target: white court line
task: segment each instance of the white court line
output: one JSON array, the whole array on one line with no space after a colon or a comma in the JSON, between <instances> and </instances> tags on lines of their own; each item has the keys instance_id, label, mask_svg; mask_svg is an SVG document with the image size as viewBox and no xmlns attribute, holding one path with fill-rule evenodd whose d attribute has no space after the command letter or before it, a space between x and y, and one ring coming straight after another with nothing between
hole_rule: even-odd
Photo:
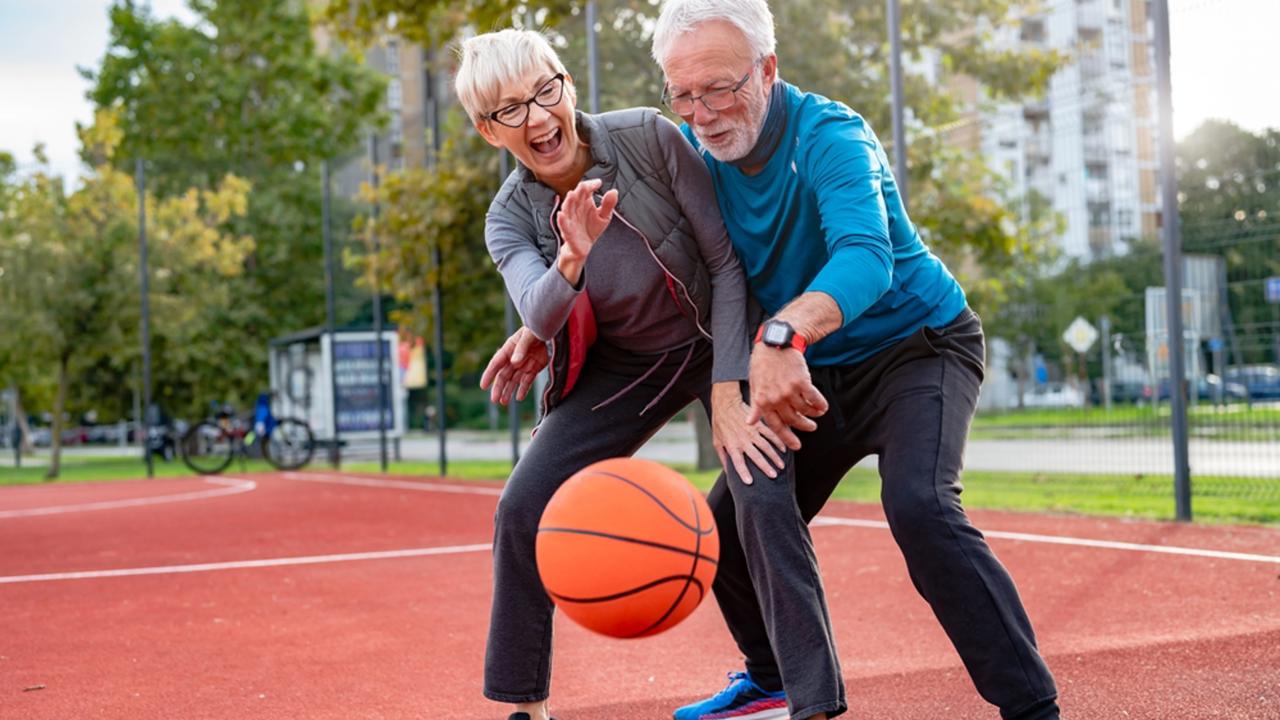
<instances>
[{"instance_id":1,"label":"white court line","mask_svg":"<svg viewBox=\"0 0 1280 720\"><path fill-rule=\"evenodd\" d=\"M0 584L7 584L150 575L191 573L239 569L287 566L442 555L487 551L491 549L491 543L480 544L327 555L167 566L9 576L0 576Z\"/></svg>"},{"instance_id":2,"label":"white court line","mask_svg":"<svg viewBox=\"0 0 1280 720\"><path fill-rule=\"evenodd\" d=\"M1032 542L1109 549L1246 561L1251 562L1280 563L1280 556L1276 556L1220 551L1186 547L1143 544L1060 536L1000 531L983 531L983 535L987 537ZM889 525L883 521L879 521L821 516L815 519L812 525L835 526L850 526L880 529L888 529Z\"/></svg>"},{"instance_id":3,"label":"white court line","mask_svg":"<svg viewBox=\"0 0 1280 720\"><path fill-rule=\"evenodd\" d=\"M0 511L0 519L6 518L40 516L85 511L89 511L160 504L195 500L253 491L258 485L254 481L236 478L202 478L203 482L225 486L216 489L114 501L106 501L56 506Z\"/></svg>"},{"instance_id":4,"label":"white court line","mask_svg":"<svg viewBox=\"0 0 1280 720\"><path fill-rule=\"evenodd\" d=\"M1141 544L1073 537L984 530L983 534L987 537L1032 542L1177 555L1255 562L1280 563L1280 556L1274 556L1172 546ZM502 489L452 484L444 484L375 479L336 474L283 473L289 479L317 482L328 482L373 487L384 487L429 492L462 493L466 494L501 495ZM812 521L814 525L837 525L863 527L888 530L887 522L879 521L821 516Z\"/></svg>"},{"instance_id":5,"label":"white court line","mask_svg":"<svg viewBox=\"0 0 1280 720\"><path fill-rule=\"evenodd\" d=\"M322 482L362 486L414 490L414 491L501 496L502 488L468 485L375 479L355 476L336 474L304 473L286 472L282 474L286 479L313 482Z\"/></svg>"}]
</instances>

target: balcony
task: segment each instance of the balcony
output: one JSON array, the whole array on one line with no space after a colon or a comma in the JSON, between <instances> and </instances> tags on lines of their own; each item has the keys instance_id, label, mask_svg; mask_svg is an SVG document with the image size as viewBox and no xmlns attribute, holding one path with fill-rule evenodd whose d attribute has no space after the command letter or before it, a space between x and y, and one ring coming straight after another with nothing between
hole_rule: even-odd
<instances>
[{"instance_id":1,"label":"balcony","mask_svg":"<svg viewBox=\"0 0 1280 720\"><path fill-rule=\"evenodd\" d=\"M1077 28L1081 31L1101 31L1106 21L1107 10L1105 4L1102 0L1077 0L1076 6L1077 10Z\"/></svg>"},{"instance_id":2,"label":"balcony","mask_svg":"<svg viewBox=\"0 0 1280 720\"><path fill-rule=\"evenodd\" d=\"M1096 82L1106 74L1107 68L1105 60L1101 52L1094 51L1081 54L1077 60L1081 78L1081 86L1086 87Z\"/></svg>"},{"instance_id":3,"label":"balcony","mask_svg":"<svg viewBox=\"0 0 1280 720\"><path fill-rule=\"evenodd\" d=\"M1106 162L1108 158L1108 147L1105 139L1100 133L1096 134L1086 133L1083 139L1083 153L1085 164L1101 164Z\"/></svg>"},{"instance_id":4,"label":"balcony","mask_svg":"<svg viewBox=\"0 0 1280 720\"><path fill-rule=\"evenodd\" d=\"M1111 193L1108 181L1105 179L1087 178L1085 184L1086 201L1092 206L1102 206L1109 202Z\"/></svg>"}]
</instances>

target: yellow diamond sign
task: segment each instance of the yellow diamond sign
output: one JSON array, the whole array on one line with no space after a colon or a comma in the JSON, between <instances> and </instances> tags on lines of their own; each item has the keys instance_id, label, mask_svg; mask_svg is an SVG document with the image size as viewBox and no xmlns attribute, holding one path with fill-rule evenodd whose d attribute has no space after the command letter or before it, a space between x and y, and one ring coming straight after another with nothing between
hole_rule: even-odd
<instances>
[{"instance_id":1,"label":"yellow diamond sign","mask_svg":"<svg viewBox=\"0 0 1280 720\"><path fill-rule=\"evenodd\" d=\"M1062 337L1064 341L1078 353L1082 354L1088 351L1098 338L1099 332L1084 317L1078 316L1067 328Z\"/></svg>"}]
</instances>

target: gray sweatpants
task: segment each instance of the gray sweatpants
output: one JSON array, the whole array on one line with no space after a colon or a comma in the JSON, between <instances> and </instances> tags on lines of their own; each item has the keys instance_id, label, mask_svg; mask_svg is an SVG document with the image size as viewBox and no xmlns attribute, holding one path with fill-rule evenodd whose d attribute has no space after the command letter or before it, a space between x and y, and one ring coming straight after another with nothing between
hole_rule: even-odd
<instances>
[{"instance_id":1,"label":"gray sweatpants","mask_svg":"<svg viewBox=\"0 0 1280 720\"><path fill-rule=\"evenodd\" d=\"M831 406L813 433L799 433L803 448L786 456L787 467L775 481L755 471L753 484L745 485L734 475L720 477L708 498L720 530L721 554L713 590L752 675L766 689L786 688L791 716L803 719L823 711L834 717L848 708L821 578L808 527L845 474L866 455L877 454L882 482L881 499L892 534L906 561L908 573L954 645L982 697L999 708L1005 720L1047 720L1058 717L1055 683L1037 649L1034 634L1011 578L966 515L960 501L962 455L982 379L984 346L979 317L967 310L945 328L920 331L856 366L810 368L813 381Z\"/></svg>"},{"instance_id":2,"label":"gray sweatpants","mask_svg":"<svg viewBox=\"0 0 1280 720\"><path fill-rule=\"evenodd\" d=\"M709 404L713 350L708 342L698 341L690 357L685 349L672 352L649 376L616 400L592 410L647 373L662 356L638 355L600 342L593 347L576 386L562 403L548 413L506 484L496 511L493 553L494 589L484 675L484 696L496 701L518 703L539 701L548 697L551 665L553 604L542 586L536 566L535 543L538 521L555 491L577 471L599 460L632 454L675 414L696 399ZM679 377L655 405L642 413L678 373Z\"/></svg>"}]
</instances>

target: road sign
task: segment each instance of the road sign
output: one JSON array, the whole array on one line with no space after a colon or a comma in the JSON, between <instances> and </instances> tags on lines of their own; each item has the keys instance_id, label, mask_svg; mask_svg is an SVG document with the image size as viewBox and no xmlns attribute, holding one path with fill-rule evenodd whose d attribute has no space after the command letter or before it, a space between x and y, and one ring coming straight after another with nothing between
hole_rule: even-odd
<instances>
[{"instance_id":1,"label":"road sign","mask_svg":"<svg viewBox=\"0 0 1280 720\"><path fill-rule=\"evenodd\" d=\"M1280 277L1268 277L1265 282L1265 296L1268 303L1280 303Z\"/></svg>"},{"instance_id":2,"label":"road sign","mask_svg":"<svg viewBox=\"0 0 1280 720\"><path fill-rule=\"evenodd\" d=\"M1098 332L1083 316L1077 316L1062 335L1063 340L1077 352L1083 354L1090 349L1099 336Z\"/></svg>"}]
</instances>

